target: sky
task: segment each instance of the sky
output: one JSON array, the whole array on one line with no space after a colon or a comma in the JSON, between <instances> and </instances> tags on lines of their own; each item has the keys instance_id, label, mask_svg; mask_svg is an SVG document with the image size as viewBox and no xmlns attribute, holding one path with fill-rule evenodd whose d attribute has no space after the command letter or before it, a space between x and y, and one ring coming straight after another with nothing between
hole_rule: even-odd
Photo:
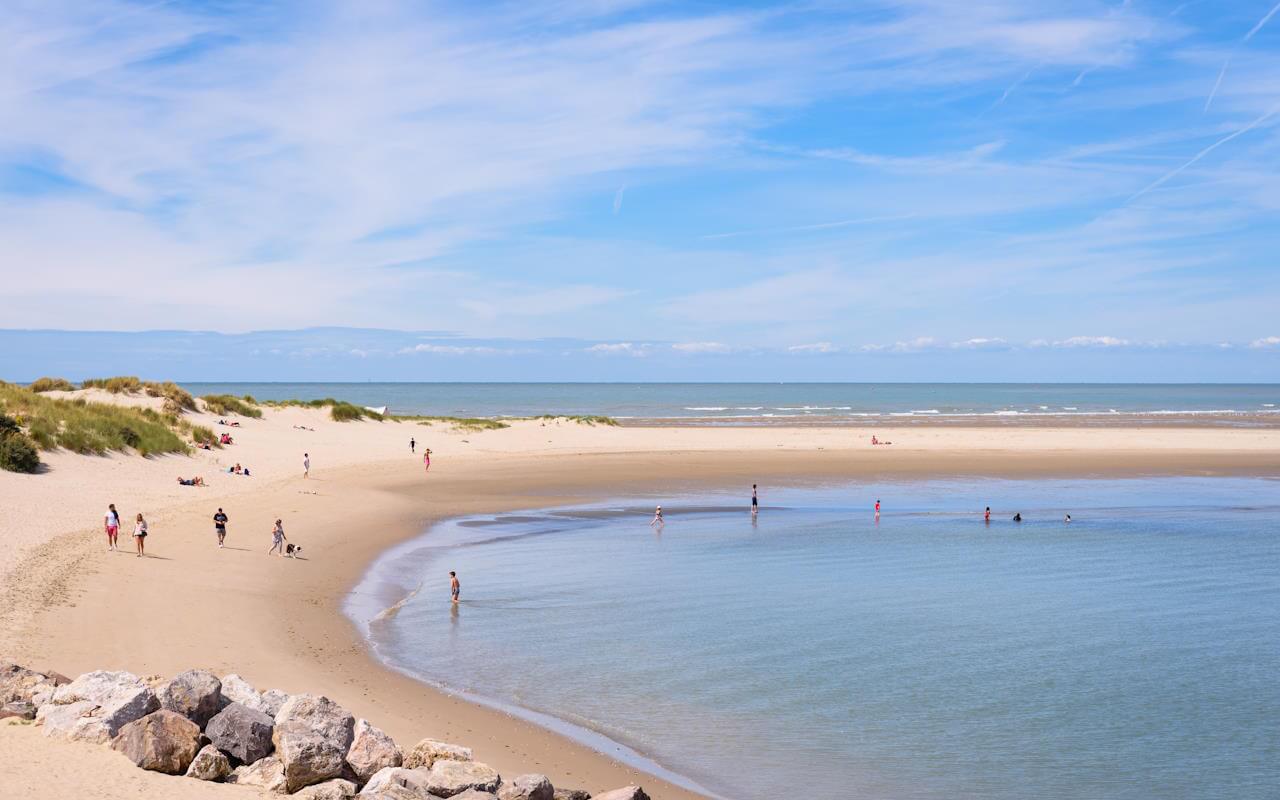
<instances>
[{"instance_id":1,"label":"sky","mask_svg":"<svg viewBox=\"0 0 1280 800\"><path fill-rule=\"evenodd\" d=\"M0 378L20 380L48 373L146 372L218 364L223 379L595 379L1280 380L1280 5L1273 0L1222 2L923 0L767 3L552 0L545 2L214 2L14 0L0 7ZM179 341L183 355L170 363L157 356Z\"/></svg>"}]
</instances>

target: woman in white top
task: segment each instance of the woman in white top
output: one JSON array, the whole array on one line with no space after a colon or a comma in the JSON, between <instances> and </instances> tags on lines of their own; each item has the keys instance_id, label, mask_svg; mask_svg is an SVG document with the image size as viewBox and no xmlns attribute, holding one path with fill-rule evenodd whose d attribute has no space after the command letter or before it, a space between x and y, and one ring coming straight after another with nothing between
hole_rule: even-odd
<instances>
[{"instance_id":1,"label":"woman in white top","mask_svg":"<svg viewBox=\"0 0 1280 800\"><path fill-rule=\"evenodd\" d=\"M142 513L138 513L136 519L134 532L133 534L136 544L137 553L136 557L144 557L145 549L145 540L148 531L148 527Z\"/></svg>"}]
</instances>

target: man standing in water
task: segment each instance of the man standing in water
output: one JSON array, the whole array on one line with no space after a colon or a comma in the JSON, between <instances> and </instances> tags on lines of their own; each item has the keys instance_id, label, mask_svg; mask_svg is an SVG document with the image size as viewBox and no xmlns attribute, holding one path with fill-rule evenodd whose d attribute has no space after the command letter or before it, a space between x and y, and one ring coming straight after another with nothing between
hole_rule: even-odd
<instances>
[{"instance_id":1,"label":"man standing in water","mask_svg":"<svg viewBox=\"0 0 1280 800\"><path fill-rule=\"evenodd\" d=\"M228 518L220 506L213 518L218 547L223 549L226 533L226 526Z\"/></svg>"},{"instance_id":2,"label":"man standing in water","mask_svg":"<svg viewBox=\"0 0 1280 800\"><path fill-rule=\"evenodd\" d=\"M460 596L460 583L454 571L450 571L450 580L452 604L456 605L459 604Z\"/></svg>"},{"instance_id":3,"label":"man standing in water","mask_svg":"<svg viewBox=\"0 0 1280 800\"><path fill-rule=\"evenodd\" d=\"M757 485L753 483L751 502L751 513L754 518L758 512L758 496Z\"/></svg>"}]
</instances>

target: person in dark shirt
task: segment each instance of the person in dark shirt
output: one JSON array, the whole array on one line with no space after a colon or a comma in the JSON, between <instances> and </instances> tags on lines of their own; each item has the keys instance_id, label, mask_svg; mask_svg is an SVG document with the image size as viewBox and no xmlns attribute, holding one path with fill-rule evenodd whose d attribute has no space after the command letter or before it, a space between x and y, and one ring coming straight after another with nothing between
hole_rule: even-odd
<instances>
[{"instance_id":1,"label":"person in dark shirt","mask_svg":"<svg viewBox=\"0 0 1280 800\"><path fill-rule=\"evenodd\" d=\"M226 534L226 526L228 519L222 508L218 508L217 512L213 517L218 546L219 548L223 547Z\"/></svg>"}]
</instances>

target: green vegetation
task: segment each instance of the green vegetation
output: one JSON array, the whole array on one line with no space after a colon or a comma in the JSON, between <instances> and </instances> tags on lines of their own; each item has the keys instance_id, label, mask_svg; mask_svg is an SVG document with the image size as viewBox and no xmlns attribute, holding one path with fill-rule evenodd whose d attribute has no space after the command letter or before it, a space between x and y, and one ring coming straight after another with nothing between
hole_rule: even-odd
<instances>
[{"instance_id":1,"label":"green vegetation","mask_svg":"<svg viewBox=\"0 0 1280 800\"><path fill-rule=\"evenodd\" d=\"M488 418L469 418L446 416L394 416L390 418L396 421L413 421L423 425L430 425L434 423L451 424L457 430L469 432L504 429L510 427L508 423Z\"/></svg>"},{"instance_id":2,"label":"green vegetation","mask_svg":"<svg viewBox=\"0 0 1280 800\"><path fill-rule=\"evenodd\" d=\"M56 399L10 384L0 383L0 411L12 417L38 447L46 450L60 447L82 454L95 454L132 449L143 455L188 452L189 446L179 434L196 435L196 427L174 414L163 414L155 410L88 402L83 399ZM212 432L205 428L198 435L212 437Z\"/></svg>"},{"instance_id":3,"label":"green vegetation","mask_svg":"<svg viewBox=\"0 0 1280 800\"><path fill-rule=\"evenodd\" d=\"M0 413L0 469L16 472L35 473L39 466L39 456L34 442L22 431L16 420Z\"/></svg>"},{"instance_id":4,"label":"green vegetation","mask_svg":"<svg viewBox=\"0 0 1280 800\"><path fill-rule=\"evenodd\" d=\"M382 415L351 403L330 398L325 398L309 401L295 400L273 401L264 401L265 405L272 407L301 407L318 408L329 407L331 417L334 421L343 422L369 419L380 421L384 419Z\"/></svg>"},{"instance_id":5,"label":"green vegetation","mask_svg":"<svg viewBox=\"0 0 1280 800\"><path fill-rule=\"evenodd\" d=\"M262 412L250 395L245 395L243 399L223 394L225 395L205 395L200 398L205 404L207 411L219 415L231 414L254 418L262 418Z\"/></svg>"},{"instance_id":6,"label":"green vegetation","mask_svg":"<svg viewBox=\"0 0 1280 800\"><path fill-rule=\"evenodd\" d=\"M141 381L137 376L117 376L109 378L93 378L82 381L81 387L86 389L93 388L103 389L113 394L133 394L144 393L149 397L164 398L164 411L168 414L179 414L184 411L197 411L195 401L191 394L172 382L161 382Z\"/></svg>"},{"instance_id":7,"label":"green vegetation","mask_svg":"<svg viewBox=\"0 0 1280 800\"><path fill-rule=\"evenodd\" d=\"M39 393L49 391L74 391L77 387L72 383L63 378L47 377L41 377L35 381L28 387L31 391Z\"/></svg>"},{"instance_id":8,"label":"green vegetation","mask_svg":"<svg viewBox=\"0 0 1280 800\"><path fill-rule=\"evenodd\" d=\"M554 421L563 420L590 426L594 426L599 425L603 426L618 427L619 423L613 418L607 416L593 415L543 415L532 418L538 420Z\"/></svg>"}]
</instances>

